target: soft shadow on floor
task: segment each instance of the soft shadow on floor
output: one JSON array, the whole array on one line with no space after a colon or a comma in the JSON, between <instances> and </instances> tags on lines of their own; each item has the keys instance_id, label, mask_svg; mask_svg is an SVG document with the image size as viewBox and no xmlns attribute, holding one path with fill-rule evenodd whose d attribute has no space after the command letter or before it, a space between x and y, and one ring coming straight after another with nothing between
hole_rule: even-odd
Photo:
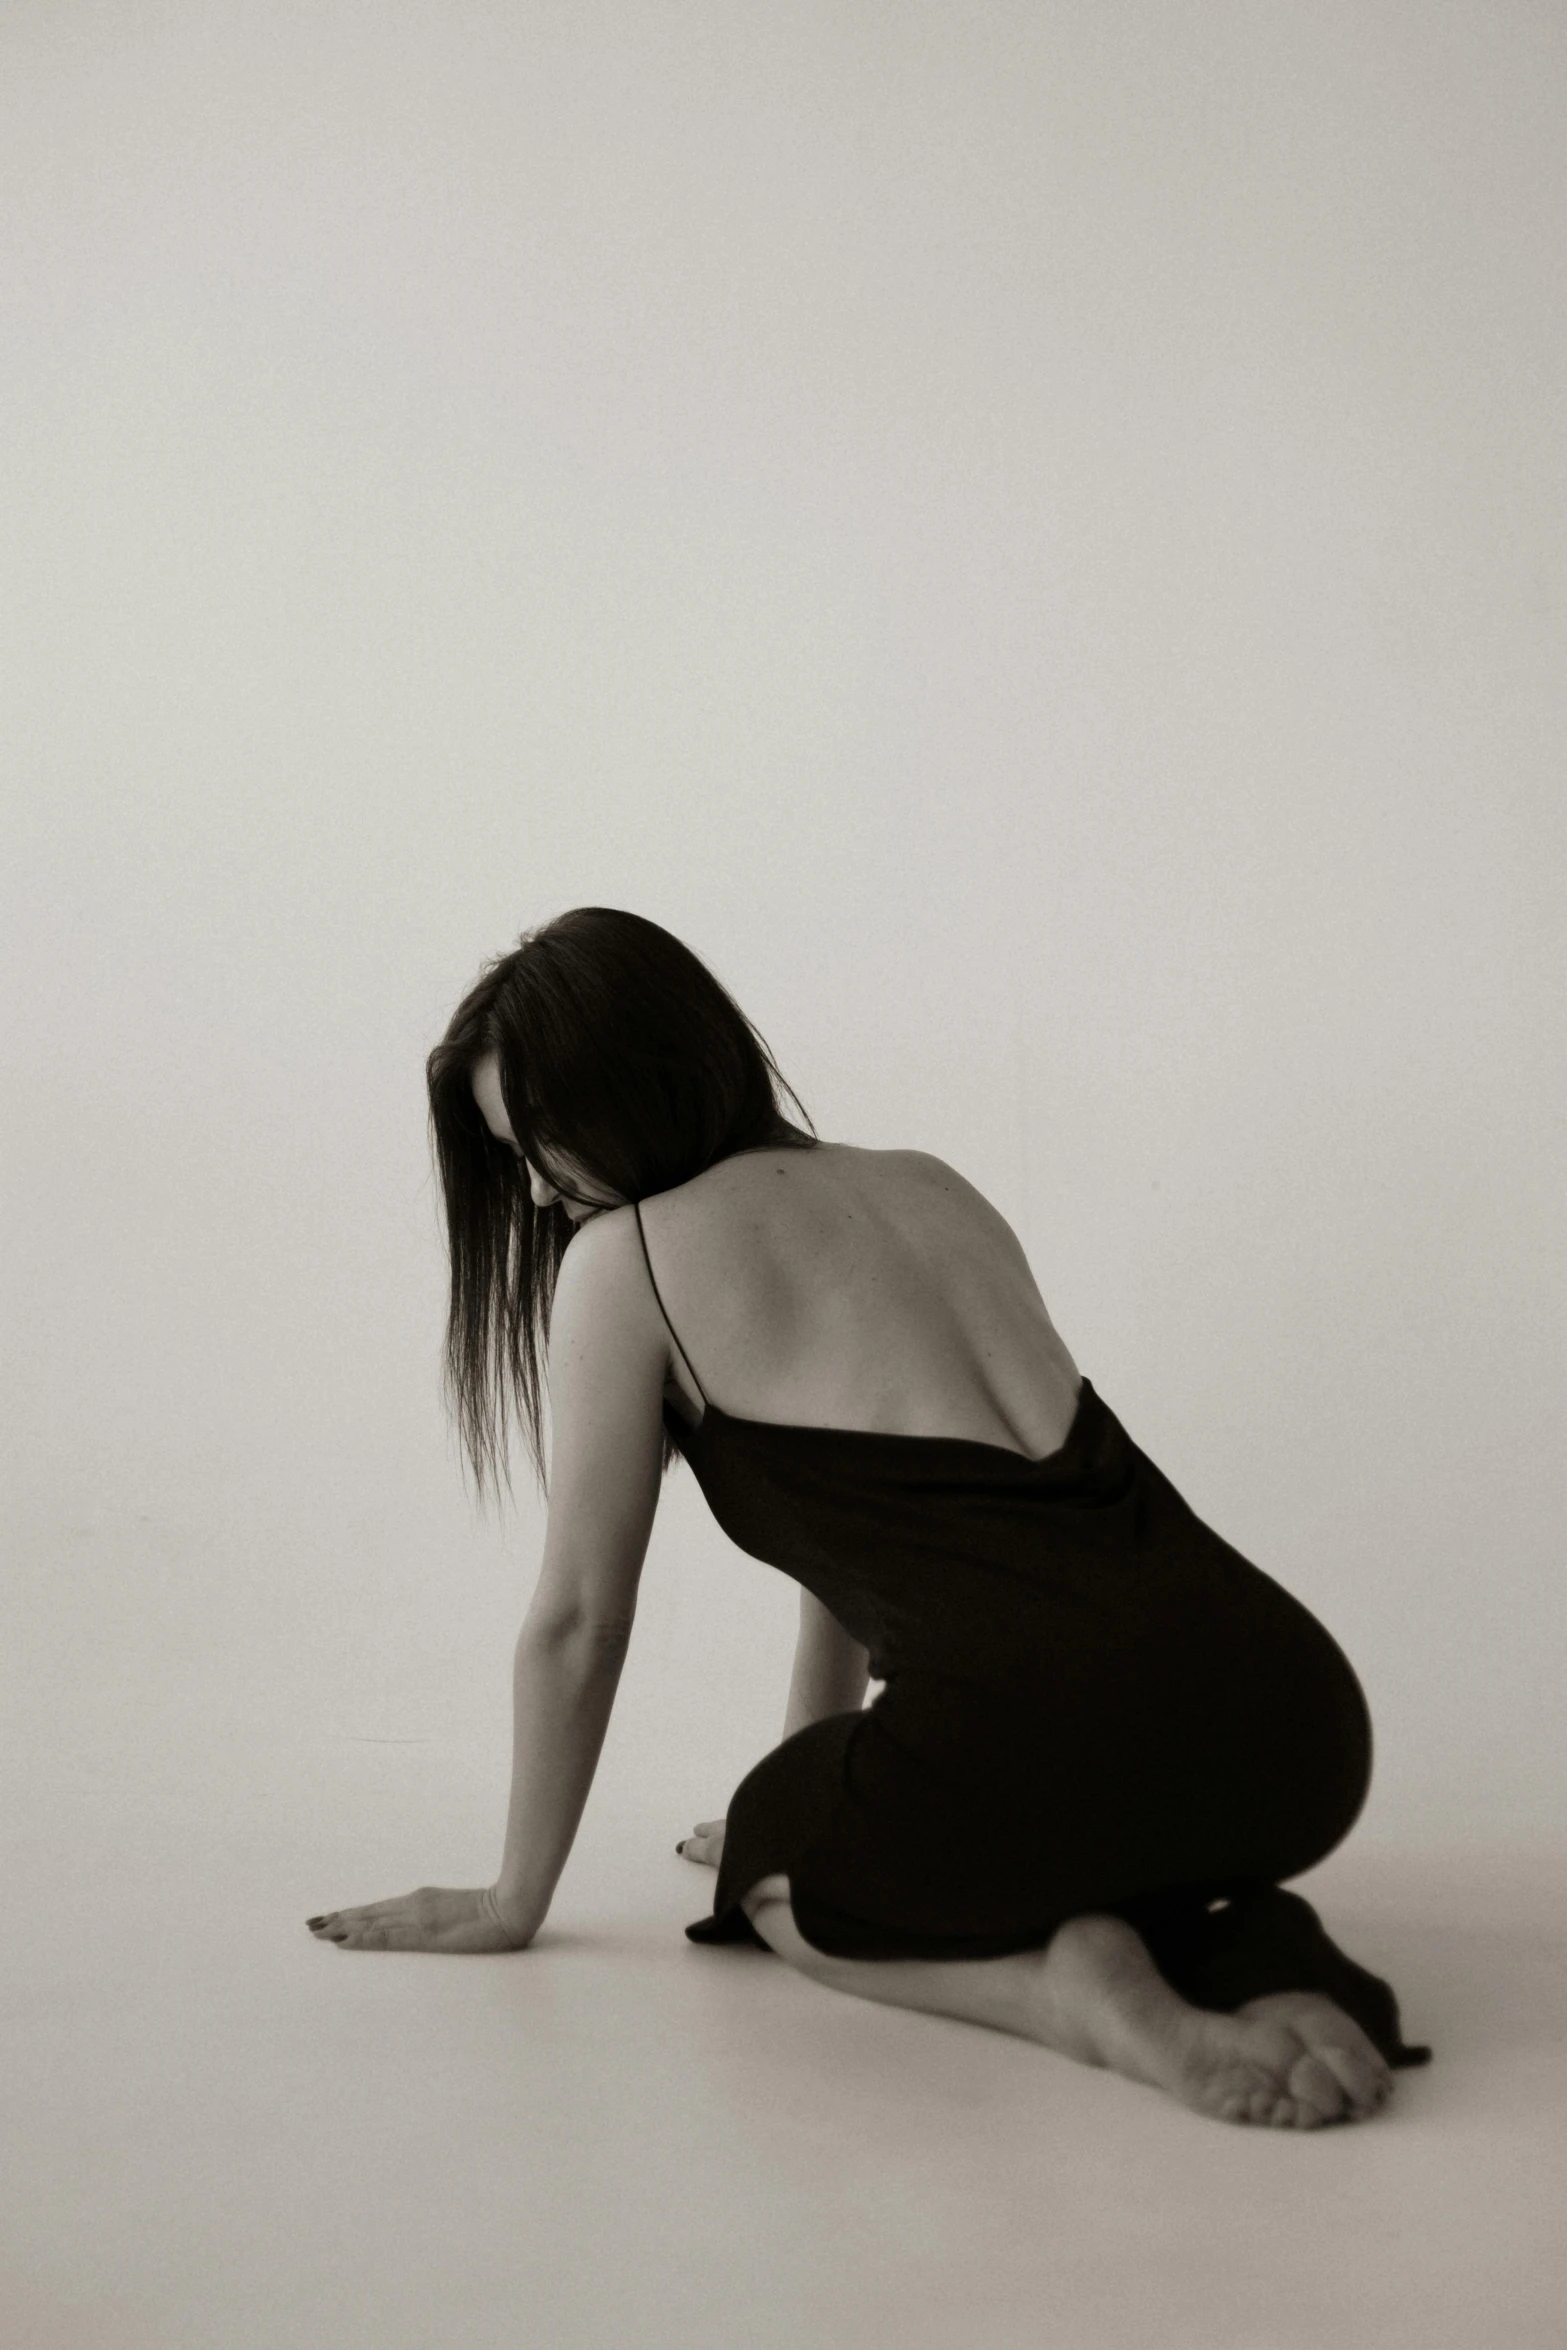
<instances>
[{"instance_id":1,"label":"soft shadow on floor","mask_svg":"<svg viewBox=\"0 0 1567 2350\"><path fill-rule=\"evenodd\" d=\"M1301 1884L1344 1947L1397 1985L1410 2035L1436 2044L1436 2064L1402 2076L1392 2110L1368 2127L1294 2137L1204 2122L1147 2091L970 2026L874 2007L803 1981L767 1954L686 1943L713 1883L670 1851L687 1805L641 1789L597 1792L547 1930L532 1951L487 1961L354 1956L315 1944L302 1922L314 1908L405 1889L437 1854L479 1853L493 1831L493 1771L456 1752L304 1746L187 1720L160 1748L150 1715L130 1735L79 1720L47 1746L41 1710L15 1767L30 1796L7 1862L7 2337L37 2350L275 2350L328 2340L335 2350L623 2350L634 2347L1062 2350L1560 2350L1567 1905L1559 1859L1350 1850Z\"/></svg>"}]
</instances>

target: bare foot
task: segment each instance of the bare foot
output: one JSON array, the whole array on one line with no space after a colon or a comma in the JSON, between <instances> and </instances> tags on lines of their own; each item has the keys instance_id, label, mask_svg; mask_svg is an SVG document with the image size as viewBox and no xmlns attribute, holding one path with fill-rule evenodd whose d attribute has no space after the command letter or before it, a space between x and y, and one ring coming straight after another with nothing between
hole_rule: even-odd
<instances>
[{"instance_id":1,"label":"bare foot","mask_svg":"<svg viewBox=\"0 0 1567 2350\"><path fill-rule=\"evenodd\" d=\"M1348 2110L1343 2119L1363 2119L1379 2109L1393 2091L1392 2071L1363 2028L1325 1995L1301 1990L1271 1994L1245 2004L1237 2013L1242 2018L1277 2022L1294 2031L1310 2054L1332 2073L1344 2091Z\"/></svg>"},{"instance_id":2,"label":"bare foot","mask_svg":"<svg viewBox=\"0 0 1567 2350\"><path fill-rule=\"evenodd\" d=\"M1379 2108L1391 2088L1391 2071L1359 2026L1325 1996L1292 1991L1258 1998L1231 2015L1196 2009L1180 1998L1160 1977L1139 1935L1123 1919L1093 1914L1068 1921L1039 1956L1030 1983L1029 2034L1057 2051L1162 2088L1195 2110L1226 2120L1304 2129L1365 2117Z\"/></svg>"}]
</instances>

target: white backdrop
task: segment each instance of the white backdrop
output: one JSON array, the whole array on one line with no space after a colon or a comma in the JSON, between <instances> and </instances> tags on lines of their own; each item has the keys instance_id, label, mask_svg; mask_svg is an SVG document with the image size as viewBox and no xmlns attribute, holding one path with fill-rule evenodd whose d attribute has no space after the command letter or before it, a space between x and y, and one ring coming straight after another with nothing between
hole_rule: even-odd
<instances>
[{"instance_id":1,"label":"white backdrop","mask_svg":"<svg viewBox=\"0 0 1567 2350\"><path fill-rule=\"evenodd\" d=\"M77 1767L173 1804L188 1759L233 1736L235 1843L269 1835L267 1755L317 1754L322 1804L362 1805L381 1877L311 1890L342 1900L493 1867L503 1814L510 1647L538 1559L541 1516L524 1480L504 1524L474 1516L437 1400L444 1266L424 1131L421 1060L484 956L574 903L630 906L687 939L757 1020L826 1137L943 1153L1012 1218L1079 1364L1198 1510L1322 1614L1362 1671L1381 1738L1367 1837L1521 1839L1562 1821L1561 732L1566 646L1561 15L1523 0L1447 5L712 5L36 5L0 28L6 374L6 1455L13 1718L31 1769ZM792 1589L726 1546L683 1469L669 1482L591 1822L655 1795L680 1834L779 1733L793 1635Z\"/></svg>"}]
</instances>

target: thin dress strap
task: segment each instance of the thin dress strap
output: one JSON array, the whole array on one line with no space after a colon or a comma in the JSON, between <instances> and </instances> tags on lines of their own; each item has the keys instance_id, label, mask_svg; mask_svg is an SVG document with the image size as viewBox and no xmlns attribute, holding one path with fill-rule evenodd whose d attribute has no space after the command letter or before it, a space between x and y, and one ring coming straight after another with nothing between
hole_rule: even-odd
<instances>
[{"instance_id":1,"label":"thin dress strap","mask_svg":"<svg viewBox=\"0 0 1567 2350\"><path fill-rule=\"evenodd\" d=\"M642 1220L640 1202L633 1202L645 1262L654 1296L671 1337L689 1372L705 1407L709 1402L686 1351L675 1330L665 1307L654 1275Z\"/></svg>"}]
</instances>

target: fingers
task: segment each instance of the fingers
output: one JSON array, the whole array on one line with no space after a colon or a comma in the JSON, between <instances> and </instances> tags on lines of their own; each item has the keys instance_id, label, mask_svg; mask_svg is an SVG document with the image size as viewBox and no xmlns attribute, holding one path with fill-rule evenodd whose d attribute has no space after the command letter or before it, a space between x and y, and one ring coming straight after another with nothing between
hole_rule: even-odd
<instances>
[{"instance_id":1,"label":"fingers","mask_svg":"<svg viewBox=\"0 0 1567 2350\"><path fill-rule=\"evenodd\" d=\"M313 1930L322 1925L365 1924L394 1914L405 1906L406 1896L402 1899L385 1900L327 1913L321 1918L308 1921Z\"/></svg>"},{"instance_id":2,"label":"fingers","mask_svg":"<svg viewBox=\"0 0 1567 2350\"><path fill-rule=\"evenodd\" d=\"M718 1866L722 1855L726 1822L721 1819L698 1824L691 1834L677 1843L676 1850L683 1857L700 1865Z\"/></svg>"},{"instance_id":3,"label":"fingers","mask_svg":"<svg viewBox=\"0 0 1567 2350\"><path fill-rule=\"evenodd\" d=\"M464 1954L493 1954L527 1947L536 1929L531 1923L526 1930L500 1916L491 1888L447 1888L426 1886L400 1897L323 1914L306 1922L316 1939L359 1950Z\"/></svg>"},{"instance_id":4,"label":"fingers","mask_svg":"<svg viewBox=\"0 0 1567 2350\"><path fill-rule=\"evenodd\" d=\"M391 1903L378 1903L349 1910L325 1913L321 1918L308 1921L310 1929L317 1940L331 1941L343 1947L366 1949L384 1949L396 1946L391 1938L392 1930L382 1913L397 1906Z\"/></svg>"},{"instance_id":5,"label":"fingers","mask_svg":"<svg viewBox=\"0 0 1567 2350\"><path fill-rule=\"evenodd\" d=\"M420 1892L326 1913L306 1922L316 1939L331 1941L342 1947L367 1950L417 1949L428 1946L430 1922L425 1896Z\"/></svg>"}]
</instances>

